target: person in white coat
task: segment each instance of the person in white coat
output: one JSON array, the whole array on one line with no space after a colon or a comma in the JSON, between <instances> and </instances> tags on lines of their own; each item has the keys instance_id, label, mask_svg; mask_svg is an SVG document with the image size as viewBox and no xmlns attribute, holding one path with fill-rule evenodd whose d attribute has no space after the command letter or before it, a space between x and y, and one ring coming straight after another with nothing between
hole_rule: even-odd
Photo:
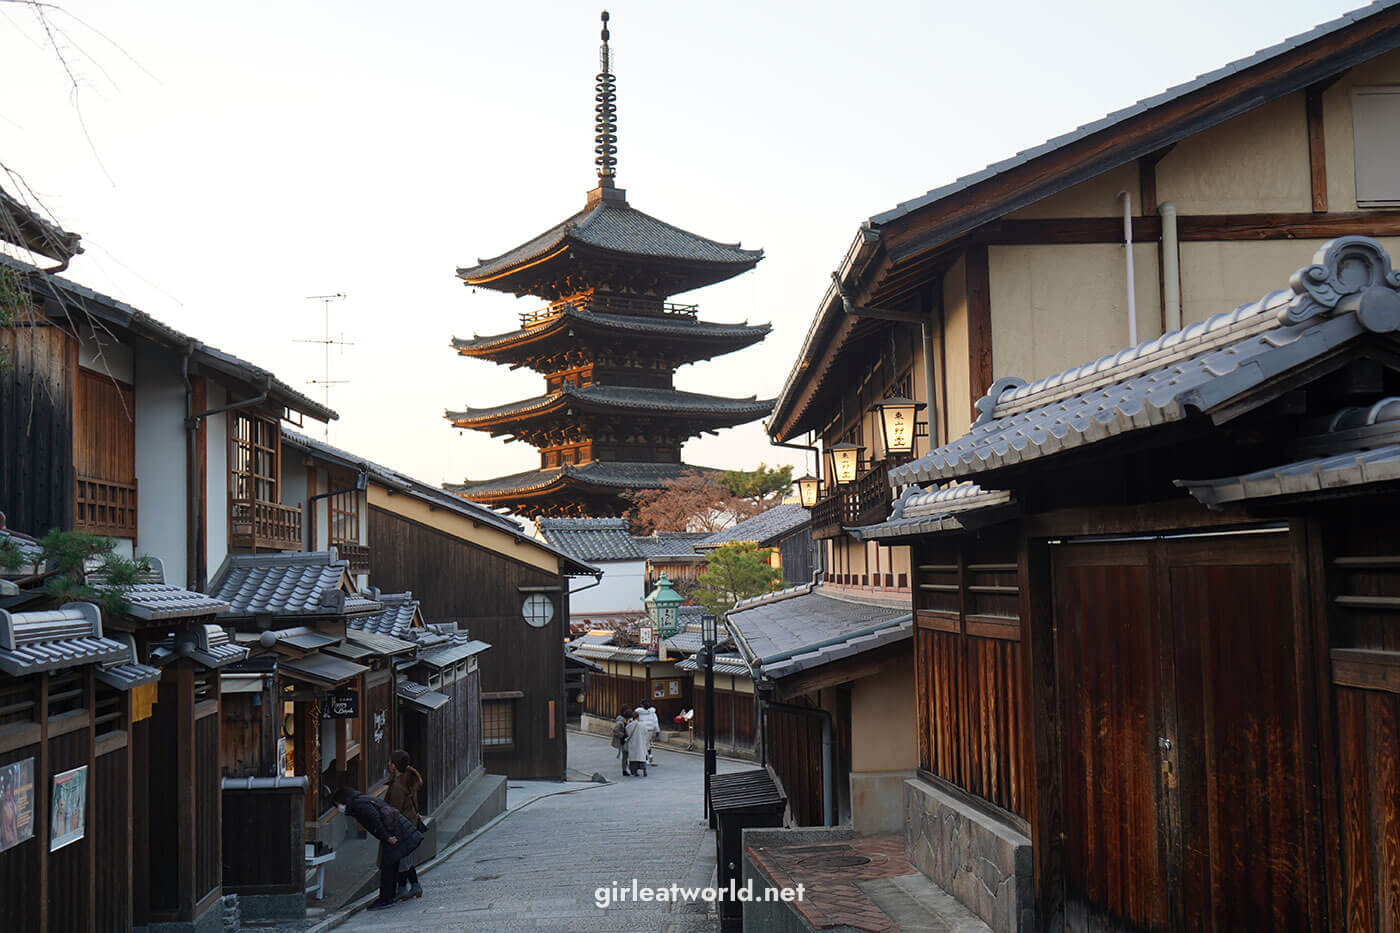
<instances>
[{"instance_id":1,"label":"person in white coat","mask_svg":"<svg viewBox=\"0 0 1400 933\"><path fill-rule=\"evenodd\" d=\"M647 728L639 715L634 711L633 718L629 720L626 729L626 738L625 747L629 764L631 776L647 776Z\"/></svg>"},{"instance_id":2,"label":"person in white coat","mask_svg":"<svg viewBox=\"0 0 1400 933\"><path fill-rule=\"evenodd\" d=\"M647 737L646 760L649 766L654 764L652 747L660 731L659 720L655 707L649 701L639 709L640 717L647 730Z\"/></svg>"}]
</instances>

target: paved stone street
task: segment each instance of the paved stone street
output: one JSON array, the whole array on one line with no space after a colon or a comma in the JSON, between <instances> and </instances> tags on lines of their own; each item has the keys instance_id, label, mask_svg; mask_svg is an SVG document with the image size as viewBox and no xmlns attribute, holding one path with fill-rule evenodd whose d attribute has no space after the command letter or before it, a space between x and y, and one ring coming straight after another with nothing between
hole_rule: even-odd
<instances>
[{"instance_id":1,"label":"paved stone street","mask_svg":"<svg viewBox=\"0 0 1400 933\"><path fill-rule=\"evenodd\" d=\"M642 885L709 885L714 868L713 841L703 818L703 758L659 749L649 778L623 778L614 752L604 737L569 733L569 768L589 773L600 772L614 783L606 785L572 783L551 785L568 792L539 798L539 783L512 782L511 806L534 795L533 802L511 814L423 876L424 897L381 912L358 913L338 929L487 930L653 931L684 933L713 930L705 904L625 903L603 910L595 906L595 889L616 883L630 887L633 877ZM720 772L754 768L754 764L719 761Z\"/></svg>"}]
</instances>

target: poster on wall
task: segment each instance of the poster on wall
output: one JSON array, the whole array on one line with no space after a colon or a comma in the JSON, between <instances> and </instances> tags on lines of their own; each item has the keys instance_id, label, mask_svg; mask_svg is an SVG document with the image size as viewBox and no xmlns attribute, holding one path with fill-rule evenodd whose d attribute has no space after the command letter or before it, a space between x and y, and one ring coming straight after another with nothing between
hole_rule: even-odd
<instances>
[{"instance_id":1,"label":"poster on wall","mask_svg":"<svg viewBox=\"0 0 1400 933\"><path fill-rule=\"evenodd\" d=\"M32 757L0 767L0 853L33 837L34 801L34 782L33 777L34 761Z\"/></svg>"},{"instance_id":2,"label":"poster on wall","mask_svg":"<svg viewBox=\"0 0 1400 933\"><path fill-rule=\"evenodd\" d=\"M52 813L50 851L55 851L83 838L85 834L85 819L88 766L83 766L53 775L51 812Z\"/></svg>"}]
</instances>

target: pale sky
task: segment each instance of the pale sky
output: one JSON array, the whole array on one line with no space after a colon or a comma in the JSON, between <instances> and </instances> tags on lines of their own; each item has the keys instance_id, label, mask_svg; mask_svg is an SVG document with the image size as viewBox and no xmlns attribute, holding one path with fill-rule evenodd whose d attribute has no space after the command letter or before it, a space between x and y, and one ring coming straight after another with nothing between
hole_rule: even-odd
<instances>
[{"instance_id":1,"label":"pale sky","mask_svg":"<svg viewBox=\"0 0 1400 933\"><path fill-rule=\"evenodd\" d=\"M355 344L332 355L333 409L330 442L433 483L536 469L536 449L449 428L443 409L496 404L543 393L542 376L456 356L449 338L506 331L541 301L466 289L453 270L512 247L577 211L596 180L592 163L592 101L601 3L561 2L399 4L250 0L234 5L148 0L61 0L52 22L82 87L75 106L65 73L25 6L0 0L0 163L24 176L56 220L85 239L67 276L133 304L182 331L274 371L280 378L320 399L321 347L293 341L322 335L322 307L304 296L345 292L332 311L332 330ZM635 207L701 235L767 251L756 271L686 295L708 320L773 323L765 344L678 371L678 388L724 395L772 397L780 390L827 284L863 218L1356 7L1357 0L1182 0L1166 3L1058 2L682 3L609 3L619 99L619 182ZM800 452L771 447L758 422L686 444L686 462L733 468L802 461Z\"/></svg>"}]
</instances>

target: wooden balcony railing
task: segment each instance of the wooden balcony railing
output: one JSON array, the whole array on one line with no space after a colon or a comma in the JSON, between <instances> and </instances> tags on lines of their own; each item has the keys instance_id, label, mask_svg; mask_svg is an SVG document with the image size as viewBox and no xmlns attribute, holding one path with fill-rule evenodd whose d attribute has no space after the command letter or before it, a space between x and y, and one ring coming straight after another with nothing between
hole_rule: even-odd
<instances>
[{"instance_id":1,"label":"wooden balcony railing","mask_svg":"<svg viewBox=\"0 0 1400 933\"><path fill-rule=\"evenodd\" d=\"M137 530L137 481L119 482L78 474L75 479L74 514L74 529L90 533L121 537L135 537Z\"/></svg>"},{"instance_id":2,"label":"wooden balcony railing","mask_svg":"<svg viewBox=\"0 0 1400 933\"><path fill-rule=\"evenodd\" d=\"M559 300L544 308L519 314L522 327L531 327L545 322L568 309L587 310L602 313L619 313L669 317L677 316L693 320L698 314L698 305L666 302L660 300L611 295L584 295Z\"/></svg>"},{"instance_id":3,"label":"wooden balcony railing","mask_svg":"<svg viewBox=\"0 0 1400 933\"><path fill-rule=\"evenodd\" d=\"M300 550L302 545L302 511L300 507L290 506L250 499L236 499L231 501L231 540L233 546L259 549Z\"/></svg>"},{"instance_id":4,"label":"wooden balcony railing","mask_svg":"<svg viewBox=\"0 0 1400 933\"><path fill-rule=\"evenodd\" d=\"M837 489L834 494L817 502L812 509L812 533L814 538L825 539L841 536L844 528L876 524L888 518L892 502L888 478L888 466L880 462L859 476L851 483Z\"/></svg>"},{"instance_id":5,"label":"wooden balcony railing","mask_svg":"<svg viewBox=\"0 0 1400 933\"><path fill-rule=\"evenodd\" d=\"M370 573L370 550L368 546L357 543L338 542L332 542L339 557L344 560L348 561L350 574Z\"/></svg>"}]
</instances>

